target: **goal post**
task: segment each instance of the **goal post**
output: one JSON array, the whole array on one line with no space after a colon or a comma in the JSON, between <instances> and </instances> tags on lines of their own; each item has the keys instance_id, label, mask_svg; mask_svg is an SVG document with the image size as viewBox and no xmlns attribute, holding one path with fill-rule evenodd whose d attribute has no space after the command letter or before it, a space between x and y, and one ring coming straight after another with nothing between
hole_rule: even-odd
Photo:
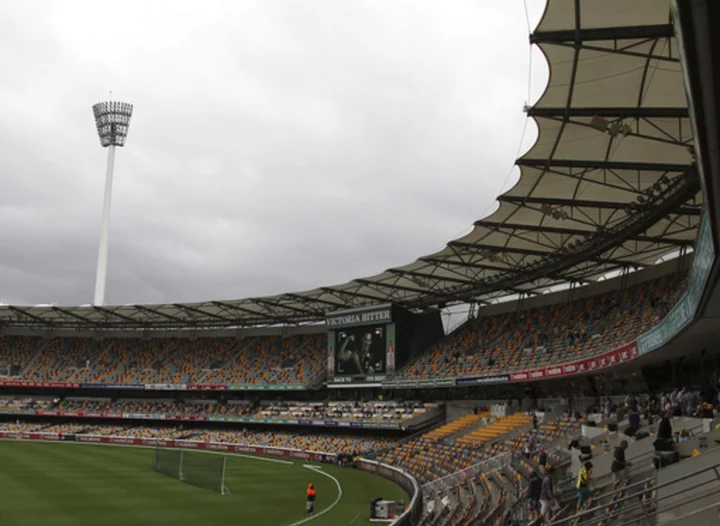
<instances>
[{"instance_id":1,"label":"goal post","mask_svg":"<svg viewBox=\"0 0 720 526\"><path fill-rule=\"evenodd\" d=\"M224 495L229 493L226 483L227 460L225 456L192 451L187 451L180 449L170 449L155 447L152 468L156 471L191 485L219 492Z\"/></svg>"},{"instance_id":2,"label":"goal post","mask_svg":"<svg viewBox=\"0 0 720 526\"><path fill-rule=\"evenodd\" d=\"M182 480L182 450L159 448L156 447L154 451L153 464L153 469L158 472L180 480Z\"/></svg>"}]
</instances>

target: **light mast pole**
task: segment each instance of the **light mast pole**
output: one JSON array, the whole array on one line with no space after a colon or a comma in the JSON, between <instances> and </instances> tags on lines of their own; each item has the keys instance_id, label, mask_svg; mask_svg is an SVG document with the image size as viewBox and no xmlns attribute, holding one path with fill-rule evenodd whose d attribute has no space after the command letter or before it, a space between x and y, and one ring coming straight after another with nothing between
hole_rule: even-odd
<instances>
[{"instance_id":1,"label":"light mast pole","mask_svg":"<svg viewBox=\"0 0 720 526\"><path fill-rule=\"evenodd\" d=\"M106 178L97 267L94 298L94 305L104 306L107 274L110 218L111 213L112 187L116 147L124 147L133 110L132 104L116 101L106 101L95 104L93 108L97 131L102 147L108 148Z\"/></svg>"}]
</instances>

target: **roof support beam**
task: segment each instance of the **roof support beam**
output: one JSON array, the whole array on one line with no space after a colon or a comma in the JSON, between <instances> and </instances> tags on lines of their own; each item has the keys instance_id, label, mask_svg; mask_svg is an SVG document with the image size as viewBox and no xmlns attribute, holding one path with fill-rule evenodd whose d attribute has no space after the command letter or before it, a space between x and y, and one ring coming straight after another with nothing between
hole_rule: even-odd
<instances>
[{"instance_id":1,"label":"roof support beam","mask_svg":"<svg viewBox=\"0 0 720 526\"><path fill-rule=\"evenodd\" d=\"M287 324L288 320L285 318L279 317L273 314L268 314L265 312L258 312L242 307L233 304L225 303L218 301L212 301L211 303L223 309L228 310L233 310L241 312L245 314L249 314L255 317L253 321L257 322L257 318L261 318L266 317L280 324ZM239 319L239 322L247 322L248 320Z\"/></svg>"},{"instance_id":2,"label":"roof support beam","mask_svg":"<svg viewBox=\"0 0 720 526\"><path fill-rule=\"evenodd\" d=\"M383 296L373 296L368 294L357 292L351 292L343 290L336 290L331 287L322 287L319 289L343 299L344 296L350 296L358 298L366 299L372 301L385 301L388 299ZM353 308L353 305L347 303L340 308Z\"/></svg>"},{"instance_id":3,"label":"roof support beam","mask_svg":"<svg viewBox=\"0 0 720 526\"><path fill-rule=\"evenodd\" d=\"M530 40L531 44L572 42L579 43L589 41L631 40L665 38L669 38L675 35L671 24L662 24L660 25L630 26L621 27L595 28L548 31L537 31L530 36Z\"/></svg>"},{"instance_id":4,"label":"roof support beam","mask_svg":"<svg viewBox=\"0 0 720 526\"><path fill-rule=\"evenodd\" d=\"M146 321L138 320L134 318L120 314L114 310L104 307L93 305L92 307L97 311L106 316L112 316L124 320L133 324L146 325Z\"/></svg>"},{"instance_id":5,"label":"roof support beam","mask_svg":"<svg viewBox=\"0 0 720 526\"><path fill-rule=\"evenodd\" d=\"M601 169L634 171L638 170L645 171L668 172L676 172L681 173L688 170L689 165L685 164L656 163L642 162L624 162L600 160L580 160L552 159L540 159L528 158L522 157L515 162L519 166L526 166L535 168L558 167L585 169Z\"/></svg>"},{"instance_id":6,"label":"roof support beam","mask_svg":"<svg viewBox=\"0 0 720 526\"><path fill-rule=\"evenodd\" d=\"M492 271L497 272L504 272L510 269L506 267L499 267L488 265L481 263L472 263L449 259L445 259L433 257L425 257L420 260L439 265L449 265L459 267L473 268L475 269Z\"/></svg>"},{"instance_id":7,"label":"roof support beam","mask_svg":"<svg viewBox=\"0 0 720 526\"><path fill-rule=\"evenodd\" d=\"M296 307L274 302L260 298L250 298L249 300L258 304L267 306L271 308L278 309L285 309L302 314L302 315L310 317L324 316L324 311L319 311L307 309L303 309Z\"/></svg>"},{"instance_id":8,"label":"roof support beam","mask_svg":"<svg viewBox=\"0 0 720 526\"><path fill-rule=\"evenodd\" d=\"M620 267L627 267L644 268L648 265L641 263L619 259L609 258L594 258L590 261L593 261L602 264L612 265Z\"/></svg>"},{"instance_id":9,"label":"roof support beam","mask_svg":"<svg viewBox=\"0 0 720 526\"><path fill-rule=\"evenodd\" d=\"M192 314L198 314L202 316L210 317L225 322L232 323L237 321L237 320L229 318L205 311L197 308L182 304L178 303L175 303L172 305L179 309Z\"/></svg>"},{"instance_id":10,"label":"roof support beam","mask_svg":"<svg viewBox=\"0 0 720 526\"><path fill-rule=\"evenodd\" d=\"M591 118L596 116L614 118L634 118L638 119L655 118L689 118L689 111L687 107L625 107L603 108L598 107L578 108L552 107L531 107L526 110L528 115L534 117L546 117Z\"/></svg>"},{"instance_id":11,"label":"roof support beam","mask_svg":"<svg viewBox=\"0 0 720 526\"><path fill-rule=\"evenodd\" d=\"M286 293L282 296L289 298L305 303L312 303L312 302L324 304L336 308L343 308L347 306L342 303L330 301L329 300L312 297L306 297L298 294L292 293Z\"/></svg>"},{"instance_id":12,"label":"roof support beam","mask_svg":"<svg viewBox=\"0 0 720 526\"><path fill-rule=\"evenodd\" d=\"M508 247L502 247L478 244L457 242L450 242L458 246L463 247L475 252L489 251L496 253L508 252L513 253L517 253L522 255L544 257L555 254L555 250L551 252L520 248ZM596 257L590 260L599 263L617 265L637 265L634 263L621 260ZM496 269L500 271L507 271L510 269Z\"/></svg>"},{"instance_id":13,"label":"roof support beam","mask_svg":"<svg viewBox=\"0 0 720 526\"><path fill-rule=\"evenodd\" d=\"M462 284L469 284L475 281L472 278L464 279L453 277L441 276L413 271L409 271L394 269L388 269L389 272L401 277L410 276L409 280L414 277L423 280L432 280L438 282L446 281L446 282Z\"/></svg>"},{"instance_id":14,"label":"roof support beam","mask_svg":"<svg viewBox=\"0 0 720 526\"><path fill-rule=\"evenodd\" d=\"M414 288L393 284L376 282L364 279L356 279L352 281L365 285L372 288L374 287L387 288L419 294L429 292L428 290L421 288ZM388 298L386 299L390 300L393 298Z\"/></svg>"},{"instance_id":15,"label":"roof support beam","mask_svg":"<svg viewBox=\"0 0 720 526\"><path fill-rule=\"evenodd\" d=\"M551 233L569 235L580 235L585 236L593 234L594 230L586 230L558 227L545 226L536 224L530 225L526 225L514 223L504 223L482 220L478 220L473 224L493 230L501 230L505 229L516 230L523 230L532 232Z\"/></svg>"},{"instance_id":16,"label":"roof support beam","mask_svg":"<svg viewBox=\"0 0 720 526\"><path fill-rule=\"evenodd\" d=\"M55 312L60 313L63 315L68 316L75 319L87 324L90 324L96 326L102 325L97 322L76 314L69 310L58 307L53 306L52 309Z\"/></svg>"},{"instance_id":17,"label":"roof support beam","mask_svg":"<svg viewBox=\"0 0 720 526\"><path fill-rule=\"evenodd\" d=\"M653 61L669 63L680 63L679 58L670 54L668 55L651 53L640 51L634 51L638 43L643 42L647 42L650 40L646 39L642 41L635 41L635 44L625 45L620 48L619 41L611 48L605 45L595 45L585 42L580 45L581 49L587 51L593 51L605 54L609 54L633 57L644 59L650 59ZM575 48L575 44L570 42L558 42L553 45L571 48Z\"/></svg>"},{"instance_id":18,"label":"roof support beam","mask_svg":"<svg viewBox=\"0 0 720 526\"><path fill-rule=\"evenodd\" d=\"M557 198L549 198L531 197L502 195L498 197L498 201L520 205L535 204L540 205L547 204L553 206L567 206L577 208L624 209L631 203L625 203L605 201L597 201ZM702 211L700 207L680 207L672 212L676 214L694 216L699 216Z\"/></svg>"},{"instance_id":19,"label":"roof support beam","mask_svg":"<svg viewBox=\"0 0 720 526\"><path fill-rule=\"evenodd\" d=\"M168 314L162 312L158 310L154 310L149 308L142 305L136 305L135 308L142 311L150 314L154 316L160 316L180 323L187 324L195 324L194 320L189 320Z\"/></svg>"},{"instance_id":20,"label":"roof support beam","mask_svg":"<svg viewBox=\"0 0 720 526\"><path fill-rule=\"evenodd\" d=\"M520 282L537 280L552 272L562 272L585 261L596 260L625 240L646 231L661 218L675 211L681 203L685 203L700 191L700 182L696 167L691 167L683 178L675 180L662 200L655 202L652 207L641 209L637 214L629 215L623 223L616 225L610 230L593 235L594 239L586 240L577 248L571 252L559 251L537 261L515 272L508 272L506 276L494 276L484 283L480 283L475 291L456 291L455 297L463 295L468 299L495 290L505 290L509 287L517 286Z\"/></svg>"},{"instance_id":21,"label":"roof support beam","mask_svg":"<svg viewBox=\"0 0 720 526\"><path fill-rule=\"evenodd\" d=\"M39 322L44 325L51 326L56 325L52 320L48 320L30 313L26 310L18 307L12 306L8 306L9 310L15 313L29 318Z\"/></svg>"},{"instance_id":22,"label":"roof support beam","mask_svg":"<svg viewBox=\"0 0 720 526\"><path fill-rule=\"evenodd\" d=\"M581 236L585 237L594 234L594 231L568 228L562 227L554 227L539 225L527 225L508 223L500 223L481 220L475 222L475 226L480 226L495 230L501 230L506 229L542 233L556 234L572 236ZM693 241L689 239L679 239L665 238L661 236L652 236L641 235L628 238L633 241L648 242L657 242L663 244L678 246L689 246L693 244Z\"/></svg>"},{"instance_id":23,"label":"roof support beam","mask_svg":"<svg viewBox=\"0 0 720 526\"><path fill-rule=\"evenodd\" d=\"M496 253L505 253L503 252L515 253L523 255L544 257L552 253L552 251L544 251L507 246L488 245L476 243L469 243L457 241L451 241L448 245L461 248L475 252L480 252L484 251Z\"/></svg>"}]
</instances>

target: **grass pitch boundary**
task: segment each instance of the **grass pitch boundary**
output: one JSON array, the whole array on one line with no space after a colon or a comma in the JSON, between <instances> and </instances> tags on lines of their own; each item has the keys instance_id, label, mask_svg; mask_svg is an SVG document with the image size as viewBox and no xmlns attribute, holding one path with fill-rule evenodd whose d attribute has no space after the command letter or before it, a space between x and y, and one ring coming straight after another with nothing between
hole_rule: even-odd
<instances>
[{"instance_id":1,"label":"grass pitch boundary","mask_svg":"<svg viewBox=\"0 0 720 526\"><path fill-rule=\"evenodd\" d=\"M338 490L338 494L334 502L332 503L326 508L317 514L311 516L291 524L290 526L299 526L318 518L328 512L338 504L343 495L343 490L339 480L332 475L323 471L320 466L315 466L304 464L303 467L329 478L333 480Z\"/></svg>"},{"instance_id":2,"label":"grass pitch boundary","mask_svg":"<svg viewBox=\"0 0 720 526\"><path fill-rule=\"evenodd\" d=\"M156 446L108 443L96 442L58 441L38 439L33 439L1 437L0 441L17 442L17 441L28 442L52 444L77 445L82 446L96 446L141 449L154 449L158 448L165 449L177 449L217 455L225 455L275 463L290 465L294 465L294 462L289 460L272 458L258 455L250 455L239 453L201 449L185 448L173 448Z\"/></svg>"},{"instance_id":3,"label":"grass pitch boundary","mask_svg":"<svg viewBox=\"0 0 720 526\"><path fill-rule=\"evenodd\" d=\"M223 497L208 491L193 491L180 484L169 482L166 477L148 477L152 443L133 451L139 444L101 444L121 447L114 449L66 447L54 448L46 444L73 443L69 441L28 440L30 437L15 436L0 443L0 481L6 501L0 514L2 526L24 526L31 524L93 526L101 515L106 526L126 526L131 522L146 526L196 526L204 522L208 526L224 526L236 522L282 526L335 526L364 524L369 515L367 502L380 495L389 499L404 499L408 496L398 485L370 473L321 464L309 459L291 458L292 464L253 462L265 458L254 454L257 449L236 452L244 457L235 457L234 452L216 451L211 453L228 455L228 484L240 498ZM308 515L304 508L305 488L310 481L318 485L319 497L314 515ZM95 445L90 442L74 442L81 445Z\"/></svg>"},{"instance_id":4,"label":"grass pitch boundary","mask_svg":"<svg viewBox=\"0 0 720 526\"><path fill-rule=\"evenodd\" d=\"M321 466L315 466L304 463L303 467L331 479L335 484L338 490L338 493L335 499L330 505L319 512L294 523L288 526L300 526L320 517L332 510L340 501L343 495L343 491L342 486L337 478L321 469ZM17 441L50 444L58 444L88 446L96 446L113 447L137 449L155 449L160 446L152 446L125 444L118 444L94 442L58 441L52 441L37 439L28 439L0 438L0 441L16 442ZM231 452L203 450L179 448L165 448L168 449L178 449L206 454L231 456L286 465L295 465L292 461Z\"/></svg>"}]
</instances>

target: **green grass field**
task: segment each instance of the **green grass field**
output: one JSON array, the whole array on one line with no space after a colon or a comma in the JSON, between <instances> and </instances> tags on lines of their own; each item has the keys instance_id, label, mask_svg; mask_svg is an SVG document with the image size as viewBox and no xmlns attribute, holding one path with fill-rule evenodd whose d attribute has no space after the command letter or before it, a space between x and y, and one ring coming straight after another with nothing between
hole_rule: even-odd
<instances>
[{"instance_id":1,"label":"green grass field","mask_svg":"<svg viewBox=\"0 0 720 526\"><path fill-rule=\"evenodd\" d=\"M129 525L207 526L237 524L284 526L305 518L305 488L312 481L318 490L317 513L335 502L338 492L335 481L302 467L306 462L294 460L291 465L265 461L261 457L249 458L228 455L226 484L232 493L226 496L191 486L151 470L153 449L83 445L70 443L42 443L0 440L0 526L124 526ZM349 524L368 524L370 498L377 497L408 500L406 494L393 483L361 471L322 466L323 470L337 478L342 487L343 497L332 510L307 523L312 526L339 526Z\"/></svg>"}]
</instances>

